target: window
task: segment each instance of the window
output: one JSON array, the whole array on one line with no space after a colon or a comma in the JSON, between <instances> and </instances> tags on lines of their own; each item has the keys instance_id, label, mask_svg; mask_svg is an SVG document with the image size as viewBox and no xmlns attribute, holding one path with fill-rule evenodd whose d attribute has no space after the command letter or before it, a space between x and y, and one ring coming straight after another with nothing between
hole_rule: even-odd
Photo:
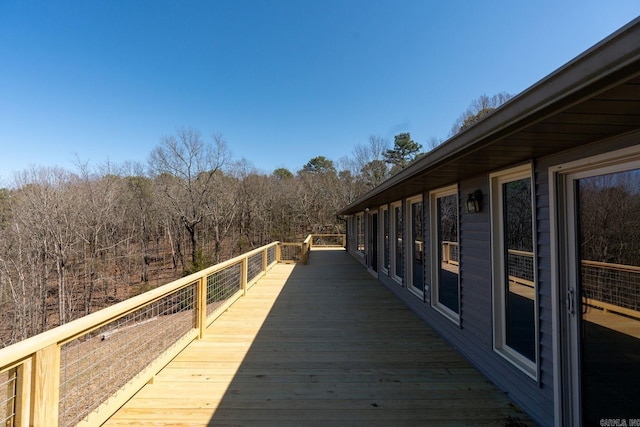
<instances>
[{"instance_id":1,"label":"window","mask_svg":"<svg viewBox=\"0 0 640 427\"><path fill-rule=\"evenodd\" d=\"M388 274L390 267L390 234L389 211L388 207L386 205L380 208L383 234L382 239L383 237L383 260L382 271Z\"/></svg>"},{"instance_id":2,"label":"window","mask_svg":"<svg viewBox=\"0 0 640 427\"><path fill-rule=\"evenodd\" d=\"M532 377L536 378L536 340L537 334L536 309L537 289L536 280L532 185L532 173L530 164L491 175L492 244L494 333L494 349Z\"/></svg>"},{"instance_id":3,"label":"window","mask_svg":"<svg viewBox=\"0 0 640 427\"><path fill-rule=\"evenodd\" d=\"M379 224L377 211L373 211L368 213L367 217L369 226L368 229L368 243L366 248L367 260L367 264L373 272L377 273L378 269L378 248L379 244L378 239L378 228Z\"/></svg>"},{"instance_id":4,"label":"window","mask_svg":"<svg viewBox=\"0 0 640 427\"><path fill-rule=\"evenodd\" d=\"M457 184L430 192L432 243L431 257L432 267L432 305L439 311L455 323L459 323L460 303L459 272L459 244L458 225L459 209Z\"/></svg>"},{"instance_id":5,"label":"window","mask_svg":"<svg viewBox=\"0 0 640 427\"><path fill-rule=\"evenodd\" d=\"M408 254L409 263L408 264L408 279L409 289L422 298L424 295L424 267L423 263L425 250L424 245L424 217L422 196L418 196L407 200L407 221L409 237Z\"/></svg>"},{"instance_id":6,"label":"window","mask_svg":"<svg viewBox=\"0 0 640 427\"><path fill-rule=\"evenodd\" d=\"M356 244L357 248L357 252L362 255L366 254L365 253L365 228L364 215L359 213L356 217L356 230L357 240Z\"/></svg>"},{"instance_id":7,"label":"window","mask_svg":"<svg viewBox=\"0 0 640 427\"><path fill-rule=\"evenodd\" d=\"M403 225L402 206L402 202L396 202L391 205L392 224L392 238L391 259L392 263L391 267L392 271L392 276L398 283L402 283L403 273Z\"/></svg>"}]
</instances>

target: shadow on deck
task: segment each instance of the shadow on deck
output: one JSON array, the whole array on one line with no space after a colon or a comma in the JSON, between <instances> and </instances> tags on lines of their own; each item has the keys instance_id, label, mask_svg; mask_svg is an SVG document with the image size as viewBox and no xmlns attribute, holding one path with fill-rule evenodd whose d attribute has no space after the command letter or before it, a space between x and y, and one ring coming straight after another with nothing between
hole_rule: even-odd
<instances>
[{"instance_id":1,"label":"shadow on deck","mask_svg":"<svg viewBox=\"0 0 640 427\"><path fill-rule=\"evenodd\" d=\"M307 265L277 265L228 311L209 327L205 338L190 345L104 425L187 425L229 426L253 425L288 426L359 426L490 425L534 425L529 419L449 345L398 300L361 265L343 250L314 250Z\"/></svg>"}]
</instances>

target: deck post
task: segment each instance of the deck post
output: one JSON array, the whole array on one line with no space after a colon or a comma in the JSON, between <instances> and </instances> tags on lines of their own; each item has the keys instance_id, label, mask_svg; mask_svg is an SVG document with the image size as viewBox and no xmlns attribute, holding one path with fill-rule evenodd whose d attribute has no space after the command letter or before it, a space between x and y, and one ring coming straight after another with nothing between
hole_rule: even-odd
<instances>
[{"instance_id":1,"label":"deck post","mask_svg":"<svg viewBox=\"0 0 640 427\"><path fill-rule=\"evenodd\" d=\"M16 377L15 392L16 400L15 398L14 413L15 415L14 426L29 426L30 408L31 383L32 373L32 363L31 359L27 359L15 368Z\"/></svg>"},{"instance_id":2,"label":"deck post","mask_svg":"<svg viewBox=\"0 0 640 427\"><path fill-rule=\"evenodd\" d=\"M31 424L35 426L57 426L59 414L58 411L59 400L60 366L60 347L55 343L35 352L32 374L32 390L31 401L32 411Z\"/></svg>"},{"instance_id":3,"label":"deck post","mask_svg":"<svg viewBox=\"0 0 640 427\"><path fill-rule=\"evenodd\" d=\"M248 266L248 258L244 257L241 262L241 278L242 296L246 296L247 292L247 288Z\"/></svg>"},{"instance_id":4,"label":"deck post","mask_svg":"<svg viewBox=\"0 0 640 427\"><path fill-rule=\"evenodd\" d=\"M268 264L268 251L269 250L265 249L262 254L262 270L266 275Z\"/></svg>"},{"instance_id":5,"label":"deck post","mask_svg":"<svg viewBox=\"0 0 640 427\"><path fill-rule=\"evenodd\" d=\"M206 329L207 309L207 280L206 276L202 276L198 281L197 290L197 327L199 330L199 339L203 339L205 334Z\"/></svg>"}]
</instances>

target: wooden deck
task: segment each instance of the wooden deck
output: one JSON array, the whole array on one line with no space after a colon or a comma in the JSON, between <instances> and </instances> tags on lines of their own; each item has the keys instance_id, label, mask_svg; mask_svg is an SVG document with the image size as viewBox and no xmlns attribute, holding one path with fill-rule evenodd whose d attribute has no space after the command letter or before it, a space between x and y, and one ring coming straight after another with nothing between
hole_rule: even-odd
<instances>
[{"instance_id":1,"label":"wooden deck","mask_svg":"<svg viewBox=\"0 0 640 427\"><path fill-rule=\"evenodd\" d=\"M449 345L398 300L344 250L313 250L308 265L277 265L240 300L210 326L204 339L192 343L104 425L111 426L151 425L156 426L237 426L245 425L286 426L369 426L482 425L535 425Z\"/></svg>"}]
</instances>

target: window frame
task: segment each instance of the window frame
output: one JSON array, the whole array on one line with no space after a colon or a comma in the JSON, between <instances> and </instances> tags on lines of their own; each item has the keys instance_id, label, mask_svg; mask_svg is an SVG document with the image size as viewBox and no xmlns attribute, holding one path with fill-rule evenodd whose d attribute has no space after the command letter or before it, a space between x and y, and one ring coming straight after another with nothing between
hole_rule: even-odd
<instances>
[{"instance_id":1,"label":"window frame","mask_svg":"<svg viewBox=\"0 0 640 427\"><path fill-rule=\"evenodd\" d=\"M404 229L404 223L401 224L403 229L397 231L396 211L396 209L399 209L399 218L403 221L403 205L402 201L397 201L390 204L390 220L391 224L390 229L390 238L391 242L390 249L390 276L393 280L402 285L404 273L404 267L403 263L405 258L404 241L405 240L403 235ZM398 260L397 258L398 250L398 234L400 235L401 241L402 259ZM397 270L398 266L401 268L402 276L397 275Z\"/></svg>"},{"instance_id":2,"label":"window frame","mask_svg":"<svg viewBox=\"0 0 640 427\"><path fill-rule=\"evenodd\" d=\"M424 213L425 206L424 205L423 195L421 194L406 199L406 216L405 220L406 240L406 256L404 257L406 260L406 266L407 288L414 294L424 300L424 289L426 289L426 283L424 275L425 265L424 266L426 250L425 243L426 243ZM421 265L422 265L423 279L423 289L416 288L413 283L414 275L414 267L413 259L414 255L413 228L414 224L412 208L415 203L422 203L423 241L423 259Z\"/></svg>"},{"instance_id":3,"label":"window frame","mask_svg":"<svg viewBox=\"0 0 640 427\"><path fill-rule=\"evenodd\" d=\"M493 350L534 380L538 380L538 366L540 361L539 348L539 308L537 258L536 210L535 199L535 184L532 163L522 165L489 174L490 186L491 225L492 299L493 335ZM531 203L533 262L534 304L534 336L535 356L533 361L507 344L506 317L506 293L508 284L505 275L507 261L504 256L505 250L505 234L504 221L503 184L530 178L531 186Z\"/></svg>"},{"instance_id":4,"label":"window frame","mask_svg":"<svg viewBox=\"0 0 640 427\"><path fill-rule=\"evenodd\" d=\"M391 235L390 212L388 205L382 205L379 209L379 217L381 234L379 232L380 246L382 251L380 270L388 276L390 272L391 258Z\"/></svg>"},{"instance_id":5,"label":"window frame","mask_svg":"<svg viewBox=\"0 0 640 427\"><path fill-rule=\"evenodd\" d=\"M440 240L438 233L439 228L438 201L439 198L455 195L456 199L457 232L458 244L460 244L460 200L458 184L457 183L434 190L429 193L430 235L431 285L430 284L431 296L431 305L434 309L460 327L461 288L460 283L460 268L458 271L457 289L458 299L458 311L457 313L445 305L440 302L439 298L440 276L439 276L442 251Z\"/></svg>"},{"instance_id":6,"label":"window frame","mask_svg":"<svg viewBox=\"0 0 640 427\"><path fill-rule=\"evenodd\" d=\"M366 225L365 216L364 212L360 212L355 215L355 236L356 252L359 256L364 257L366 253Z\"/></svg>"}]
</instances>

